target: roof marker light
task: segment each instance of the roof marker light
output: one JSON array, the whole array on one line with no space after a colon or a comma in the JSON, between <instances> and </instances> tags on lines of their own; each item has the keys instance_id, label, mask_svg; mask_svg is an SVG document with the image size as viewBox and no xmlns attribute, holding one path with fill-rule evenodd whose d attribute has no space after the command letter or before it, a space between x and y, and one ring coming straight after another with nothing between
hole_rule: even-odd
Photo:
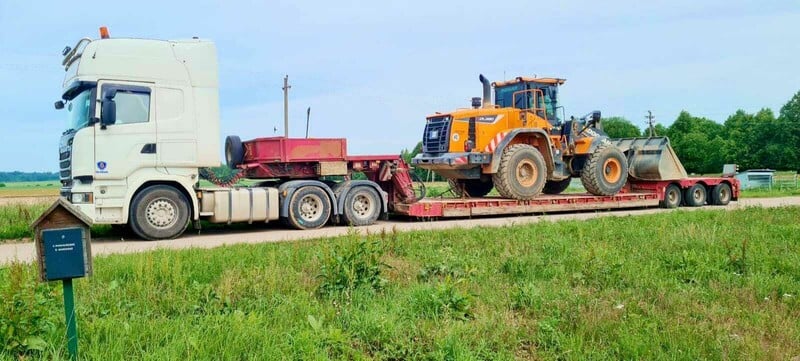
<instances>
[{"instance_id":1,"label":"roof marker light","mask_svg":"<svg viewBox=\"0 0 800 361\"><path fill-rule=\"evenodd\" d=\"M99 29L101 39L107 39L110 37L109 34L108 28L105 26L101 26Z\"/></svg>"}]
</instances>

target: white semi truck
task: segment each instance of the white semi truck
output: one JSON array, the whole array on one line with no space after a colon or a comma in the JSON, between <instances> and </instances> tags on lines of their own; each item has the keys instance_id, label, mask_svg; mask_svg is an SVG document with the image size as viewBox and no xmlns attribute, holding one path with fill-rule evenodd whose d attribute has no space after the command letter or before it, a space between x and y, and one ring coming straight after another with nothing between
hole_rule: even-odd
<instances>
[{"instance_id":1,"label":"white semi truck","mask_svg":"<svg viewBox=\"0 0 800 361\"><path fill-rule=\"evenodd\" d=\"M393 167L392 171L383 173L381 181L387 182L397 170L397 157L350 159L345 155L322 162L311 159L301 164L314 168L311 173L276 175L270 186L246 188L199 188L199 168L220 166L220 141L217 60L214 42L197 39L169 41L109 37L107 29L101 28L101 39L84 38L63 51L66 74L63 84L62 99L55 103L56 109L66 109L68 123L60 141L60 193L96 224L128 225L140 237L152 240L173 238L182 234L192 220L198 228L201 218L218 223L247 222L266 222L282 219L295 228L318 228L332 221L360 225L370 224L387 211L388 195L375 180L320 182L322 176L348 176L354 167L364 170ZM249 143L242 144L237 137L228 137L227 155L242 158ZM276 162L285 166L300 164Z\"/></svg>"},{"instance_id":2,"label":"white semi truck","mask_svg":"<svg viewBox=\"0 0 800 361\"><path fill-rule=\"evenodd\" d=\"M175 41L110 38L106 29L102 27L100 39L83 38L63 51L66 74L63 85L62 99L55 103L58 110L66 108L68 123L60 142L60 166L61 194L96 224L128 225L140 237L151 240L174 238L183 233L191 222L199 229L201 219L216 223L280 221L296 229L317 228L329 224L369 225L388 213L425 219L528 214L546 212L599 210L659 206L669 208L681 206L723 205L739 197L739 182L731 177L687 178L655 181L642 179L630 174L623 190L617 195L564 194L541 196L531 200L518 200L493 197L423 200L424 192L416 194L408 165L397 155L349 156L346 151L346 139L296 139L280 137L259 138L243 142L236 136L227 136L225 143L226 163L246 178L262 180L257 187L199 187L201 169L220 165L219 152L220 142L217 60L214 43L198 39ZM366 179L353 180L355 172L362 173Z\"/></svg>"}]
</instances>

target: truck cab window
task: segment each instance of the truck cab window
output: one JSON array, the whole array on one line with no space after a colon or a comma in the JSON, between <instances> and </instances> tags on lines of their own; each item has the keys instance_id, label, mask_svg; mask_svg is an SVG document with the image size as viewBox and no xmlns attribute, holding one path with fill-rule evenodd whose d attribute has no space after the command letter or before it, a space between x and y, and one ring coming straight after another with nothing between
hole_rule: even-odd
<instances>
[{"instance_id":1,"label":"truck cab window","mask_svg":"<svg viewBox=\"0 0 800 361\"><path fill-rule=\"evenodd\" d=\"M114 99L117 108L116 115L116 125L124 124L144 123L149 121L150 99L150 94L137 92L123 91L118 91Z\"/></svg>"}]
</instances>

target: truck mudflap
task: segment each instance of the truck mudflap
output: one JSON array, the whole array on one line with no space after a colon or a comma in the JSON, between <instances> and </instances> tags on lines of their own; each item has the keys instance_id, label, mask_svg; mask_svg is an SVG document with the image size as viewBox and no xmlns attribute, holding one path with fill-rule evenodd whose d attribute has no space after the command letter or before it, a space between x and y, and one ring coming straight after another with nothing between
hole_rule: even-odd
<instances>
[{"instance_id":1,"label":"truck mudflap","mask_svg":"<svg viewBox=\"0 0 800 361\"><path fill-rule=\"evenodd\" d=\"M609 141L627 155L629 164L629 175L635 179L649 181L674 180L684 179L688 177L688 174L671 146L668 137L650 137L648 138L631 138L609 139Z\"/></svg>"}]
</instances>

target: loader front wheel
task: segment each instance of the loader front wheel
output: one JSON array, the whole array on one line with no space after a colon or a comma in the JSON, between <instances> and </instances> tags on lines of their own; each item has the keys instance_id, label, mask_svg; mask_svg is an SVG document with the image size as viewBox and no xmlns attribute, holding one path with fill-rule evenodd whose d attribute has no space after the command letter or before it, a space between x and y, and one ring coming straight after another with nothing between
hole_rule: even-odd
<instances>
[{"instance_id":1,"label":"loader front wheel","mask_svg":"<svg viewBox=\"0 0 800 361\"><path fill-rule=\"evenodd\" d=\"M546 165L542 154L533 146L526 144L514 144L505 149L500 160L498 171L493 176L493 182L500 195L506 198L510 198L520 200L529 200L541 194L546 182Z\"/></svg>"},{"instance_id":2,"label":"loader front wheel","mask_svg":"<svg viewBox=\"0 0 800 361\"><path fill-rule=\"evenodd\" d=\"M572 178L568 178L558 181L547 181L542 191L546 194L554 195L559 194L566 190L569 186L571 182Z\"/></svg>"},{"instance_id":3,"label":"loader front wheel","mask_svg":"<svg viewBox=\"0 0 800 361\"><path fill-rule=\"evenodd\" d=\"M628 167L625 155L617 148L611 145L601 145L597 149L589 158L585 164L581 172L581 180L584 186L590 194L605 196L613 195L619 192L625 184L627 180Z\"/></svg>"},{"instance_id":4,"label":"loader front wheel","mask_svg":"<svg viewBox=\"0 0 800 361\"><path fill-rule=\"evenodd\" d=\"M471 179L465 179L461 180L453 179L449 179L448 182L453 193L459 198L468 197L474 197L476 198L483 197L490 193L494 186L493 182L491 180Z\"/></svg>"}]
</instances>

